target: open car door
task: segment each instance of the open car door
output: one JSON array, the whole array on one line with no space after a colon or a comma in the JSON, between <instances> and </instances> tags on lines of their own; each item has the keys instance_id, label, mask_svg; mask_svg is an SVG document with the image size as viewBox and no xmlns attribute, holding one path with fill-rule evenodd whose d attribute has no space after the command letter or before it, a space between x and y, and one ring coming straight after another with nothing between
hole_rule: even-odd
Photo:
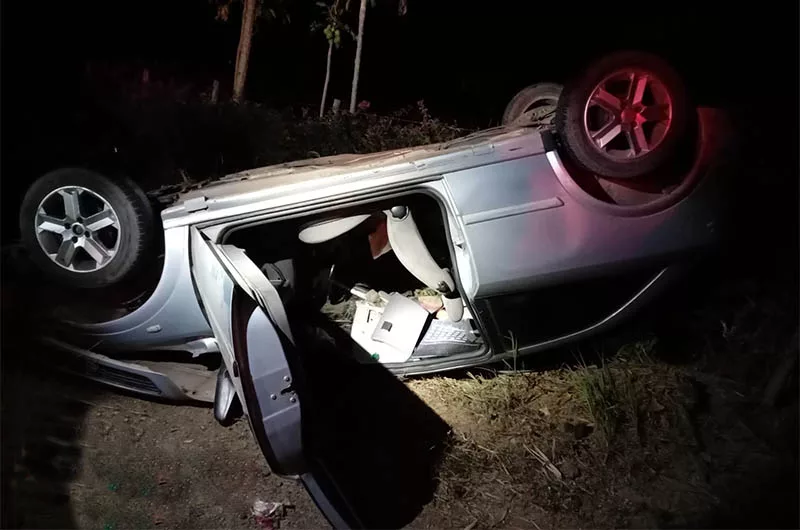
<instances>
[{"instance_id":1,"label":"open car door","mask_svg":"<svg viewBox=\"0 0 800 530\"><path fill-rule=\"evenodd\" d=\"M337 354L311 319L299 318L292 327L277 289L239 247L213 243L197 229L192 229L192 271L208 320L218 340L226 371L268 464L274 473L299 479L334 528L399 527L408 524L433 496L435 471L449 428L423 402L380 365L362 365Z\"/></svg>"}]
</instances>

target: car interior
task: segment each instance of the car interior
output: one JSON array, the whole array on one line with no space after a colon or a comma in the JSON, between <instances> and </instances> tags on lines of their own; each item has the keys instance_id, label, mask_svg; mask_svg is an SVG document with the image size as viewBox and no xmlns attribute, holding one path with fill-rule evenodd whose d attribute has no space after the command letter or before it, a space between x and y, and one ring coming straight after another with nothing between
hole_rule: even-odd
<instances>
[{"instance_id":1,"label":"car interior","mask_svg":"<svg viewBox=\"0 0 800 530\"><path fill-rule=\"evenodd\" d=\"M453 267L443 211L437 201L430 196L419 193L380 202L236 229L224 238L223 244L242 248L279 292L293 327L303 327L306 333L309 329L359 361L393 365L481 354L486 351L483 334L468 305L459 293L456 272Z\"/></svg>"}]
</instances>

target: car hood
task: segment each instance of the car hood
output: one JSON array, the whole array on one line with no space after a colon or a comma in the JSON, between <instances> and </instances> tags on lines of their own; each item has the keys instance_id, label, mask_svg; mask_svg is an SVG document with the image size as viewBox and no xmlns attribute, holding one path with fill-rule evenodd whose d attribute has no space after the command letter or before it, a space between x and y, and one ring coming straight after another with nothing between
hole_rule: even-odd
<instances>
[{"instance_id":1,"label":"car hood","mask_svg":"<svg viewBox=\"0 0 800 530\"><path fill-rule=\"evenodd\" d=\"M538 129L519 127L499 127L482 131L448 142L368 154L346 154L308 159L248 170L229 175L178 196L174 204L161 212L165 228L260 211L283 204L287 205L311 198L321 198L336 189L346 194L416 178L429 178L438 174L494 162L498 155L519 151L513 158L543 151Z\"/></svg>"}]
</instances>

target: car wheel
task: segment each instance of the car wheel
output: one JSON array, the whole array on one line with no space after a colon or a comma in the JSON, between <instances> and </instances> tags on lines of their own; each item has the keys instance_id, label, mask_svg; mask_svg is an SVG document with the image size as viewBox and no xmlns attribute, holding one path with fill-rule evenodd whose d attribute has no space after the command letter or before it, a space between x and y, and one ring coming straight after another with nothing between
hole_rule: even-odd
<instances>
[{"instance_id":1,"label":"car wheel","mask_svg":"<svg viewBox=\"0 0 800 530\"><path fill-rule=\"evenodd\" d=\"M136 272L149 253L154 237L154 214L145 193L127 178L113 181L97 173L83 169L57 169L41 177L27 191L20 210L20 224L22 241L33 263L51 279L70 287L99 288L114 284Z\"/></svg>"},{"instance_id":2,"label":"car wheel","mask_svg":"<svg viewBox=\"0 0 800 530\"><path fill-rule=\"evenodd\" d=\"M548 125L552 123L556 108L562 89L561 85L553 83L537 83L524 88L514 96L505 109L502 120L502 125L530 125L537 124Z\"/></svg>"},{"instance_id":3,"label":"car wheel","mask_svg":"<svg viewBox=\"0 0 800 530\"><path fill-rule=\"evenodd\" d=\"M556 129L569 156L584 168L601 176L616 178L633 178L652 172L667 162L675 153L687 129L691 112L684 84L676 72L660 58L643 52L620 52L608 56L591 65L584 73L566 87L559 101L556 113Z\"/></svg>"}]
</instances>

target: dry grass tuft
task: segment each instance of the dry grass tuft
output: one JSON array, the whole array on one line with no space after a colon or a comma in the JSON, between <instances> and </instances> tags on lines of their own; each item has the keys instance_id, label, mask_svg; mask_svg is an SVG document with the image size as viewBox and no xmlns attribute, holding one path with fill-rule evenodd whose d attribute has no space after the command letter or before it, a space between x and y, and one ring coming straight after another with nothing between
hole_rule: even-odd
<instances>
[{"instance_id":1,"label":"dry grass tuft","mask_svg":"<svg viewBox=\"0 0 800 530\"><path fill-rule=\"evenodd\" d=\"M514 506L533 504L548 517L538 521L539 526L575 525L579 508L591 500L615 511L615 493L623 483L635 482L643 470L672 466L677 473L694 474L697 467L695 456L681 449L696 446L692 426L695 397L687 374L652 359L653 340L626 345L613 361L536 373L466 375L462 378L438 377L409 381L409 387L453 427L452 440L440 468L437 506L461 506L464 527L476 520L488 528L503 514L513 518ZM584 522L595 517L592 511L580 515ZM518 520L516 524L531 528L532 522ZM653 474L646 474L648 481L653 481ZM652 494L660 494L661 485Z\"/></svg>"}]
</instances>

